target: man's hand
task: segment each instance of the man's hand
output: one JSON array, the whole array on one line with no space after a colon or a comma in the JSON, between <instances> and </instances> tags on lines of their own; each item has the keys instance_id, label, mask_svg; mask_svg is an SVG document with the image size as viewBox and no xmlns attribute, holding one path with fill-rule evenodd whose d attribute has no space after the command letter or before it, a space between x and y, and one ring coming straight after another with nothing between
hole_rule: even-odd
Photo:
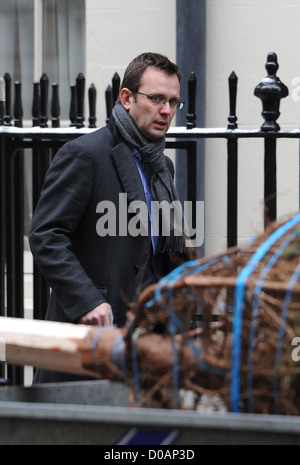
<instances>
[{"instance_id":1,"label":"man's hand","mask_svg":"<svg viewBox=\"0 0 300 465\"><path fill-rule=\"evenodd\" d=\"M113 325L113 315L111 306L107 303L103 303L82 317L79 321L80 324L90 325L97 326L109 326Z\"/></svg>"}]
</instances>

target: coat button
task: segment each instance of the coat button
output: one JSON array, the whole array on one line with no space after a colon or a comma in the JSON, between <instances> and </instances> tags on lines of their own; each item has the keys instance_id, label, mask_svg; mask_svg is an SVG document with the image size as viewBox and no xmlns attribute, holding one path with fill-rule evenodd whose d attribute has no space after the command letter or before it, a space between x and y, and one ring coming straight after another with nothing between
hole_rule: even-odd
<instances>
[{"instance_id":1,"label":"coat button","mask_svg":"<svg viewBox=\"0 0 300 465\"><path fill-rule=\"evenodd\" d=\"M135 273L137 274L139 270L139 265L136 264L136 266L135 264L133 268Z\"/></svg>"}]
</instances>

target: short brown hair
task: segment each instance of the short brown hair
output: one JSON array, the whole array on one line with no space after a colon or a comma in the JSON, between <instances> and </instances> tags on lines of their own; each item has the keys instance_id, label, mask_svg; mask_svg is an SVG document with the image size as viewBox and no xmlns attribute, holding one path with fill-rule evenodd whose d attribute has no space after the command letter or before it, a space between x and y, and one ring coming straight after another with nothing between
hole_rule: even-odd
<instances>
[{"instance_id":1,"label":"short brown hair","mask_svg":"<svg viewBox=\"0 0 300 465\"><path fill-rule=\"evenodd\" d=\"M121 86L121 91L123 88L127 88L133 92L137 92L140 86L142 76L148 67L154 67L163 71L169 75L177 75L179 82L181 81L182 77L181 73L178 66L170 61L167 57L159 54L150 52L147 52L140 55L130 62L126 70L124 76ZM119 97L117 103L121 103Z\"/></svg>"}]
</instances>

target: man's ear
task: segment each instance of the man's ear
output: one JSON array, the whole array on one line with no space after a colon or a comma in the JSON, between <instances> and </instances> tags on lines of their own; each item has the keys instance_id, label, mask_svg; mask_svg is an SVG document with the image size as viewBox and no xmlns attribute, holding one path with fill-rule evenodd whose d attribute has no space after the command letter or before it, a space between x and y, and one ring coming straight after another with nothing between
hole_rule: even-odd
<instances>
[{"instance_id":1,"label":"man's ear","mask_svg":"<svg viewBox=\"0 0 300 465\"><path fill-rule=\"evenodd\" d=\"M131 107L133 99L133 95L132 93L129 89L125 88L123 88L120 92L120 99L121 103L127 111L129 111Z\"/></svg>"}]
</instances>

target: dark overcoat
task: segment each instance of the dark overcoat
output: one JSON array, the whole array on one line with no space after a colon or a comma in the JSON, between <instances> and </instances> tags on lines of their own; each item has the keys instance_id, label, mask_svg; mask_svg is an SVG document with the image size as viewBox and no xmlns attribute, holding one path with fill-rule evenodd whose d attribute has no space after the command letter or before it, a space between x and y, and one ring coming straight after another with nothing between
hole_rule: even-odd
<instances>
[{"instance_id":1,"label":"dark overcoat","mask_svg":"<svg viewBox=\"0 0 300 465\"><path fill-rule=\"evenodd\" d=\"M52 290L46 316L46 320L77 323L81 317L102 303L107 302L112 306L114 317L114 325L123 326L130 303L134 302L143 283L151 247L151 236L115 235L99 236L96 227L100 216L97 212L98 203L109 200L116 208L116 221L119 215L119 193L126 193L128 204L135 201L146 201L142 182L134 158L125 143L120 137L112 119L107 126L88 135L83 136L65 144L56 155L49 169L34 216L29 241L32 252L37 264L46 278ZM172 269L169 259L158 252L152 260L154 273L158 279ZM172 162L167 158L167 165L174 176L174 170Z\"/></svg>"}]
</instances>

